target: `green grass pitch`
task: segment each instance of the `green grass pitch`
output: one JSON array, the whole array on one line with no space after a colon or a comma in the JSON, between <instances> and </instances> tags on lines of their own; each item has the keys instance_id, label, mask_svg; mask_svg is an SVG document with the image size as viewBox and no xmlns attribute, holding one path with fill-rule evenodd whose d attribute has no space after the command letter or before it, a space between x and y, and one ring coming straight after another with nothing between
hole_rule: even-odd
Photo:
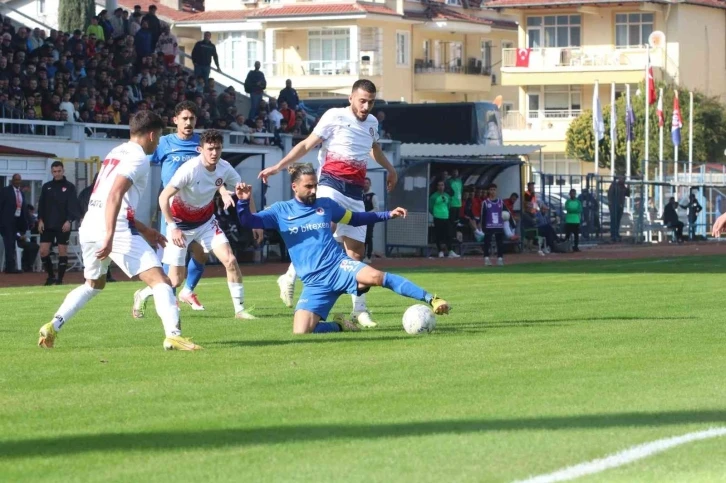
<instances>
[{"instance_id":1,"label":"green grass pitch","mask_svg":"<svg viewBox=\"0 0 726 483\"><path fill-rule=\"evenodd\" d=\"M455 309L449 317L440 317L434 334L410 337L401 328L401 313L413 303L383 289L373 289L368 301L381 327L363 332L293 337L290 310L281 305L274 276L245 279L247 302L261 318L255 321L235 321L226 285L223 279L203 279L197 292L208 310L194 313L182 306L183 331L206 349L197 353L164 352L162 327L152 308L144 321L130 317L131 297L139 283L114 283L62 329L54 351L36 348L38 327L49 320L71 286L0 289L0 481L147 482L157 481L306 482L506 482L552 471L658 439L726 425L726 318L724 314L724 257L545 263L463 271L427 270L400 272L449 301ZM723 481L726 470L726 437L689 444L631 464L581 479L587 482ZM350 297L342 297L336 309L349 311Z\"/></svg>"}]
</instances>

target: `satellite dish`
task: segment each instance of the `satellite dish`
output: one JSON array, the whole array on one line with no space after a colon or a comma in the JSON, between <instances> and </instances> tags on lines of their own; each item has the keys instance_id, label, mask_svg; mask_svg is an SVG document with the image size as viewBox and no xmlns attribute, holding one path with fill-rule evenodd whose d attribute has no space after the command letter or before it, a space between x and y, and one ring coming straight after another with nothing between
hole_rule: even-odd
<instances>
[{"instance_id":1,"label":"satellite dish","mask_svg":"<svg viewBox=\"0 0 726 483\"><path fill-rule=\"evenodd\" d=\"M661 31L654 31L649 35L648 42L651 48L655 49L664 47L666 39L665 34Z\"/></svg>"},{"instance_id":2,"label":"satellite dish","mask_svg":"<svg viewBox=\"0 0 726 483\"><path fill-rule=\"evenodd\" d=\"M493 101L494 105L495 104L500 110L503 104L503 97L502 95L498 95Z\"/></svg>"}]
</instances>

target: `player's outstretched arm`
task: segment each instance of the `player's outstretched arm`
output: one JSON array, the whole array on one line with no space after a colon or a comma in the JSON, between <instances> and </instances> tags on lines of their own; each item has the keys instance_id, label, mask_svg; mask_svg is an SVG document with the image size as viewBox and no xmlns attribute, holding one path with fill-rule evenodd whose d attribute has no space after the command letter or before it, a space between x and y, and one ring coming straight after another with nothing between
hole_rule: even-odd
<instances>
[{"instance_id":1,"label":"player's outstretched arm","mask_svg":"<svg viewBox=\"0 0 726 483\"><path fill-rule=\"evenodd\" d=\"M316 146L322 142L322 139L316 134L312 133L304 140L299 143L280 161L274 166L264 169L259 173L258 178L263 180L266 184L268 177L278 173L301 158Z\"/></svg>"},{"instance_id":2,"label":"player's outstretched arm","mask_svg":"<svg viewBox=\"0 0 726 483\"><path fill-rule=\"evenodd\" d=\"M265 226L263 218L257 214L253 213L252 187L244 183L238 183L235 189L238 200L236 207L238 218L242 226L254 229L258 229L265 228Z\"/></svg>"},{"instance_id":3,"label":"player's outstretched arm","mask_svg":"<svg viewBox=\"0 0 726 483\"><path fill-rule=\"evenodd\" d=\"M383 151L378 143L374 143L371 151L371 155L378 164L386 169L388 174L387 179L387 189L390 193L393 190L397 182L397 173L395 169L387 159Z\"/></svg>"},{"instance_id":4,"label":"player's outstretched arm","mask_svg":"<svg viewBox=\"0 0 726 483\"><path fill-rule=\"evenodd\" d=\"M407 215L407 210L403 208L399 207L389 212L353 212L346 210L342 217L337 223L346 224L350 226L364 226L385 221L390 219L402 217L405 218Z\"/></svg>"},{"instance_id":5,"label":"player's outstretched arm","mask_svg":"<svg viewBox=\"0 0 726 483\"><path fill-rule=\"evenodd\" d=\"M115 233L116 221L119 214L123 197L129 190L133 184L131 180L124 176L116 176L114 183L111 189L106 202L105 219L106 237L100 250L96 254L97 258L102 260L108 257L112 250L113 237Z\"/></svg>"}]
</instances>

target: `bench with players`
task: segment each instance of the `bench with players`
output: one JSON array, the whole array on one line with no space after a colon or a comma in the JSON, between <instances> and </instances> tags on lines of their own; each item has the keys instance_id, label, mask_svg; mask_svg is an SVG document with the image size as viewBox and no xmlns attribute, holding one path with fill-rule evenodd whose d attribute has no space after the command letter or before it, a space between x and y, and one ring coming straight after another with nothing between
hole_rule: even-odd
<instances>
[{"instance_id":1,"label":"bench with players","mask_svg":"<svg viewBox=\"0 0 726 483\"><path fill-rule=\"evenodd\" d=\"M39 347L52 348L63 325L105 288L107 271L111 260L129 277L136 276L148 286L135 294L132 312L136 318L144 317L146 300L151 296L165 331L164 349L192 351L202 348L181 334L179 310L174 291L187 278L178 299L196 310L205 310L193 291L202 275L207 255L211 252L224 264L236 319L255 319L244 307L244 290L241 271L227 239L214 216L216 192L220 192L226 207L235 204L228 189L234 187L238 200L235 207L241 224L252 229L276 229L287 244L292 262L287 274L278 279L283 301L291 308L296 275L305 283L294 314L294 334L358 331L360 326L374 327L363 296L375 285L429 304L436 315L449 313L449 303L400 276L380 271L362 263L367 225L407 215L402 207L388 212L365 212L362 198L368 154L389 171L389 190L396 184L395 172L377 143L377 120L370 114L377 90L369 80L355 82L348 108L328 110L314 132L275 166L259 173L263 180L288 166L295 197L257 213L251 198L252 187L242 182L232 166L221 158L223 134L214 130L195 135L196 113L193 104L180 103L175 112L176 133L162 137L163 120L151 111L141 111L130 119L130 140L111 151L102 164L79 233L86 282L69 293L51 320L40 328ZM134 218L142 193L146 190L150 171L149 154L153 162L161 164L163 190L158 199L165 223L157 231ZM322 141L320 179L311 165L290 165ZM351 317L329 314L338 297L346 292L355 298ZM192 253L188 267L183 266L189 249ZM165 249L161 262L155 250Z\"/></svg>"}]
</instances>

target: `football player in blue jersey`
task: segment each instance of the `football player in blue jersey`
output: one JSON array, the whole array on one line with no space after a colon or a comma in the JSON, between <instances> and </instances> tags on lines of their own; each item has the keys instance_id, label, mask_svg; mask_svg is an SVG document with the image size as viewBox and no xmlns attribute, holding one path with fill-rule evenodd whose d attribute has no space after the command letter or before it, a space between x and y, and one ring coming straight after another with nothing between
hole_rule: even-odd
<instances>
[{"instance_id":1,"label":"football player in blue jersey","mask_svg":"<svg viewBox=\"0 0 726 483\"><path fill-rule=\"evenodd\" d=\"M176 105L174 121L177 127L177 132L162 137L156 150L151 157L151 164L161 165L161 173L162 189L165 188L181 165L200 154L200 135L194 132L197 120L197 109L196 104L190 101L183 101ZM179 300L189 305L194 310L205 310L194 291L202 276L207 258L201 246L195 242L190 245L191 256L188 264L186 282L179 295ZM147 299L153 295L147 287L137 291L134 295L134 302L132 312L134 318L143 318ZM231 207L234 203L230 193L222 185L219 190L225 205L225 209ZM161 234L166 234L166 221L162 215L160 222L160 230ZM168 274L169 265L164 265L164 270Z\"/></svg>"},{"instance_id":2,"label":"football player in blue jersey","mask_svg":"<svg viewBox=\"0 0 726 483\"><path fill-rule=\"evenodd\" d=\"M436 314L447 314L451 308L446 301L427 292L410 281L398 275L382 272L349 257L335 241L331 228L333 224L346 224L350 226L364 226L394 218L407 216L406 210L400 207L388 212L350 212L332 199L316 197L318 182L315 171L309 163L290 166L289 171L295 197L288 201L275 203L270 208L254 214L251 204L251 186L241 183L236 186L238 218L243 226L278 230L285 242L298 275L305 285L295 310L293 330L295 334L353 331L361 330L358 326L341 315L334 316L332 321L327 321L331 310L341 294L364 294L373 286L382 286L404 296L422 301L430 305Z\"/></svg>"}]
</instances>

